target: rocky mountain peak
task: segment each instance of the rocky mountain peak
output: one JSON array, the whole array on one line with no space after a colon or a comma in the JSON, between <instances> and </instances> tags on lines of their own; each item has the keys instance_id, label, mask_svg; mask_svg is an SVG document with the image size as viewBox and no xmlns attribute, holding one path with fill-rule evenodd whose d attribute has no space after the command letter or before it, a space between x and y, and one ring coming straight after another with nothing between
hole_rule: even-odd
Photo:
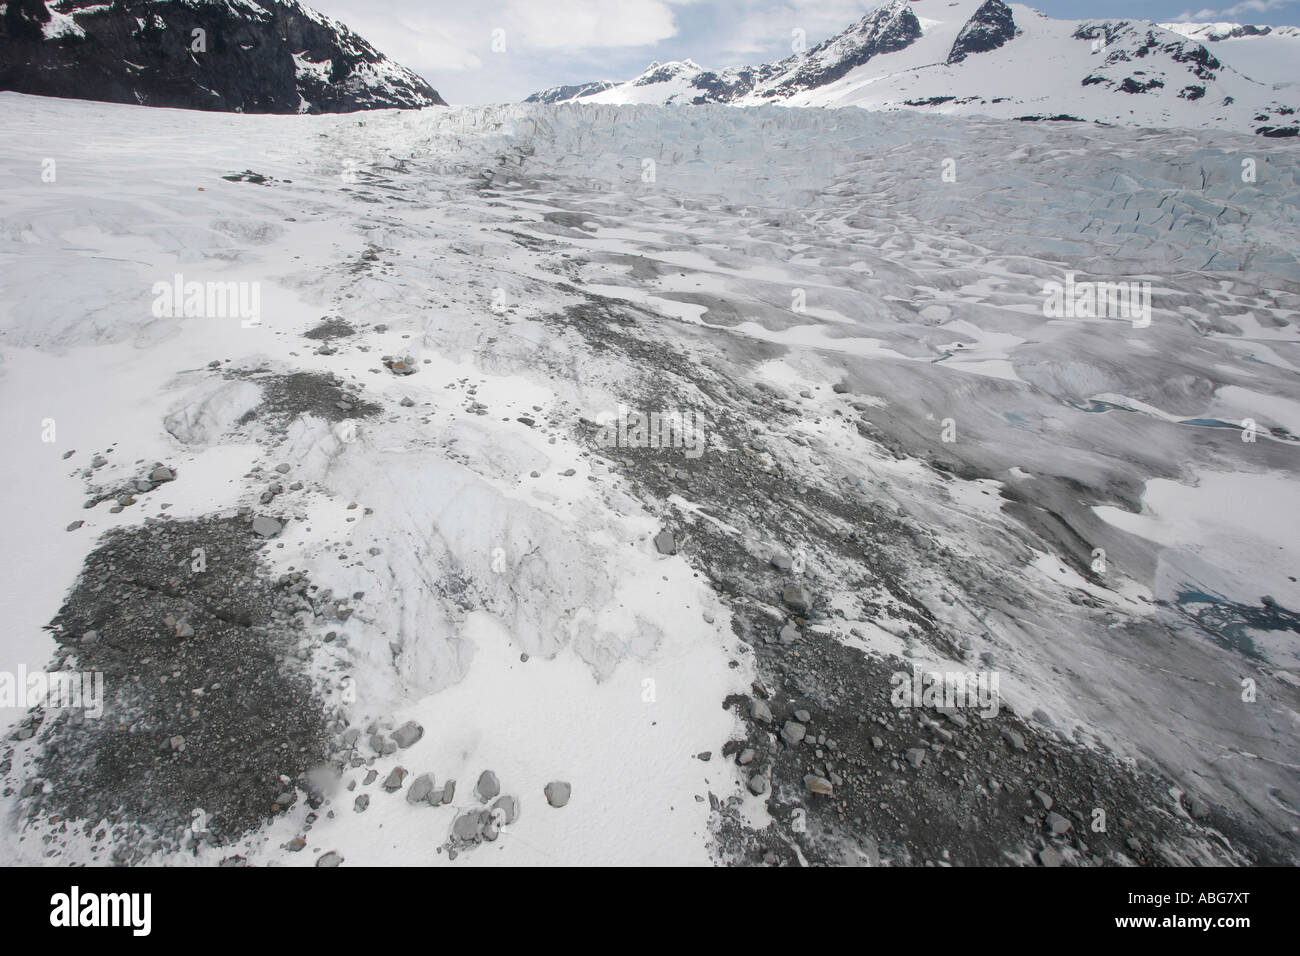
<instances>
[{"instance_id":1,"label":"rocky mountain peak","mask_svg":"<svg viewBox=\"0 0 1300 956\"><path fill-rule=\"evenodd\" d=\"M948 64L960 62L970 54L987 52L998 48L1016 36L1017 29L1011 9L1003 0L986 0L961 30L947 59Z\"/></svg>"},{"instance_id":2,"label":"rocky mountain peak","mask_svg":"<svg viewBox=\"0 0 1300 956\"><path fill-rule=\"evenodd\" d=\"M868 13L842 33L819 44L808 51L783 62L791 67L787 77L763 94L769 96L783 96L799 90L821 86L834 81L878 55L903 49L922 36L920 23L907 0L891 0L885 4Z\"/></svg>"}]
</instances>

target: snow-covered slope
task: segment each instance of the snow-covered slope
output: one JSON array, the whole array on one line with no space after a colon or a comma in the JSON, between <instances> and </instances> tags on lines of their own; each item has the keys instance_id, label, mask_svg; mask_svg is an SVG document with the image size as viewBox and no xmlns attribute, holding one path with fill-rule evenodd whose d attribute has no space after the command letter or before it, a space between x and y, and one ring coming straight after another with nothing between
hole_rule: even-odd
<instances>
[{"instance_id":1,"label":"snow-covered slope","mask_svg":"<svg viewBox=\"0 0 1300 956\"><path fill-rule=\"evenodd\" d=\"M1294 863L1300 608L1296 456L1300 431L1300 161L1291 143L1232 133L1124 129L857 111L556 105L276 117L169 111L0 94L0 488L8 505L0 548L0 673L101 673L105 711L5 706L0 856L9 861L454 865L602 863ZM900 706L890 688L915 667L999 678L997 708ZM1149 321L1089 309L1050 314L1044 292L1074 280L1149 283ZM618 420L675 411L699 424L689 445ZM178 282L240 293L214 299L172 295Z\"/></svg>"},{"instance_id":2,"label":"snow-covered slope","mask_svg":"<svg viewBox=\"0 0 1300 956\"><path fill-rule=\"evenodd\" d=\"M112 4L88 0L9 0L0 6L0 90L166 107L257 113L314 113L446 105L428 83L409 70L387 59L343 24L293 0L121 0Z\"/></svg>"},{"instance_id":3,"label":"snow-covered slope","mask_svg":"<svg viewBox=\"0 0 1300 956\"><path fill-rule=\"evenodd\" d=\"M1217 22L1213 23L1161 23L1164 28L1202 43L1218 58L1236 70L1262 83L1295 87L1300 86L1300 27L1256 25Z\"/></svg>"},{"instance_id":4,"label":"snow-covered slope","mask_svg":"<svg viewBox=\"0 0 1300 956\"><path fill-rule=\"evenodd\" d=\"M598 93L617 85L611 81L595 81L581 84L555 87L535 93L526 98L524 102L531 103L553 103L564 102L578 99Z\"/></svg>"},{"instance_id":5,"label":"snow-covered slope","mask_svg":"<svg viewBox=\"0 0 1300 956\"><path fill-rule=\"evenodd\" d=\"M1214 55L1202 43L1147 21L1075 21L1051 19L1028 7L995 0L889 0L837 36L774 64L713 72L688 61L654 65L634 80L581 96L587 102L818 106L858 106L874 110L919 109L947 114L1023 118L1069 118L1134 126L1226 128L1282 136L1294 135L1300 125L1294 110L1300 98L1271 86L1280 67L1270 67L1268 84L1252 79Z\"/></svg>"}]
</instances>

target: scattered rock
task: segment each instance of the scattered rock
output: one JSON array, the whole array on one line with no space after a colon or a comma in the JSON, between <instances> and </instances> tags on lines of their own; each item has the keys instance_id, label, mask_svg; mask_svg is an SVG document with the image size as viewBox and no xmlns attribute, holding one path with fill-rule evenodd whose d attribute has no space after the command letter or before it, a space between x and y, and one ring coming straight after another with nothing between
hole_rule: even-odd
<instances>
[{"instance_id":1,"label":"scattered rock","mask_svg":"<svg viewBox=\"0 0 1300 956\"><path fill-rule=\"evenodd\" d=\"M480 829L489 817L487 811L480 809L472 809L456 817L452 826L452 832L455 837L463 841L476 841L480 835Z\"/></svg>"},{"instance_id":2,"label":"scattered rock","mask_svg":"<svg viewBox=\"0 0 1300 956\"><path fill-rule=\"evenodd\" d=\"M511 795L502 795L492 804L492 811L500 810L502 813L502 822L506 825L512 824L518 817L518 803L515 797Z\"/></svg>"},{"instance_id":3,"label":"scattered rock","mask_svg":"<svg viewBox=\"0 0 1300 956\"><path fill-rule=\"evenodd\" d=\"M432 774L425 773L417 776L413 781L406 796L407 803L414 804L428 803L434 788L434 779Z\"/></svg>"},{"instance_id":4,"label":"scattered rock","mask_svg":"<svg viewBox=\"0 0 1300 956\"><path fill-rule=\"evenodd\" d=\"M1072 826L1071 821L1059 814L1053 811L1048 813L1046 819L1046 823L1050 829L1052 834L1058 836L1063 834L1070 830Z\"/></svg>"},{"instance_id":5,"label":"scattered rock","mask_svg":"<svg viewBox=\"0 0 1300 956\"><path fill-rule=\"evenodd\" d=\"M830 795L834 792L831 782L820 776L809 774L804 777L804 786L811 792L824 795Z\"/></svg>"},{"instance_id":6,"label":"scattered rock","mask_svg":"<svg viewBox=\"0 0 1300 956\"><path fill-rule=\"evenodd\" d=\"M396 375L403 376L414 374L418 369L416 361L412 355L408 355L396 359L389 357L383 358L383 364Z\"/></svg>"},{"instance_id":7,"label":"scattered rock","mask_svg":"<svg viewBox=\"0 0 1300 956\"><path fill-rule=\"evenodd\" d=\"M552 781L545 786L544 791L548 803L553 807L560 808L565 806L570 799L571 787L568 782Z\"/></svg>"},{"instance_id":8,"label":"scattered rock","mask_svg":"<svg viewBox=\"0 0 1300 956\"><path fill-rule=\"evenodd\" d=\"M485 802L490 800L497 796L500 792L500 784L496 775L491 770L485 770L480 776L476 785L476 792L481 800Z\"/></svg>"},{"instance_id":9,"label":"scattered rock","mask_svg":"<svg viewBox=\"0 0 1300 956\"><path fill-rule=\"evenodd\" d=\"M677 553L677 544L674 536L670 531L664 530L657 535L654 540L655 547L661 554L668 555L673 555Z\"/></svg>"},{"instance_id":10,"label":"scattered rock","mask_svg":"<svg viewBox=\"0 0 1300 956\"><path fill-rule=\"evenodd\" d=\"M1059 851L1052 847L1048 847L1038 852L1038 860L1042 866L1055 868L1063 865L1065 861L1063 856Z\"/></svg>"},{"instance_id":11,"label":"scattered rock","mask_svg":"<svg viewBox=\"0 0 1300 956\"><path fill-rule=\"evenodd\" d=\"M780 736L787 744L792 746L797 744L805 738L806 734L806 727L802 724L795 721L786 721L781 730Z\"/></svg>"},{"instance_id":12,"label":"scattered rock","mask_svg":"<svg viewBox=\"0 0 1300 956\"><path fill-rule=\"evenodd\" d=\"M783 590L782 599L785 604L797 613L805 613L811 605L811 597L806 588L796 584L789 584Z\"/></svg>"},{"instance_id":13,"label":"scattered rock","mask_svg":"<svg viewBox=\"0 0 1300 956\"><path fill-rule=\"evenodd\" d=\"M392 738L398 748L405 749L411 746L422 738L424 731L423 727L414 721L408 721L393 731Z\"/></svg>"},{"instance_id":14,"label":"scattered rock","mask_svg":"<svg viewBox=\"0 0 1300 956\"><path fill-rule=\"evenodd\" d=\"M329 851L317 859L315 867L325 867L329 868L338 867L345 860L340 854L334 851Z\"/></svg>"},{"instance_id":15,"label":"scattered rock","mask_svg":"<svg viewBox=\"0 0 1300 956\"><path fill-rule=\"evenodd\" d=\"M283 527L282 523L276 519L266 516L261 515L254 517L252 523L252 529L254 533L262 537L269 538L277 536L281 531Z\"/></svg>"}]
</instances>

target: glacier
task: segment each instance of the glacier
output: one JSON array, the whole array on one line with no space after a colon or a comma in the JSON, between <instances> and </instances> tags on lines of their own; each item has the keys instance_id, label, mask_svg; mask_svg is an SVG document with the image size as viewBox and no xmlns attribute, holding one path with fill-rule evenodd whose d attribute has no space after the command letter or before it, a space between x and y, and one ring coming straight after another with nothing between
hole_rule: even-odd
<instances>
[{"instance_id":1,"label":"glacier","mask_svg":"<svg viewBox=\"0 0 1300 956\"><path fill-rule=\"evenodd\" d=\"M0 479L11 505L0 561L1 669L79 666L65 601L93 546L148 524L273 515L284 530L257 545L258 579L312 582L277 626L294 640L283 664L309 681L328 730L332 817L302 799L224 842L173 837L203 804L181 787L151 803L154 843L111 815L59 830L47 822L66 782L41 774L43 749L87 733L82 724L6 707L8 767L3 845L13 861L311 864L333 853L354 864L1012 863L1058 855L1073 863L1295 862L1298 685L1297 482L1300 163L1291 144L1228 131L1067 126L862 110L555 104L316 116L228 116L0 94L9 136L0 151ZM1002 712L990 720L890 707L891 673L996 671ZM261 321L251 328L233 315L154 315L153 286L176 277L259 289ZM1147 284L1152 320L1044 311L1046 286L1077 280ZM708 436L703 451L600 440L619 408L692 414ZM519 817L488 841L459 839L452 822L480 806L472 782L490 768L519 803ZM397 768L459 781L450 808L414 806L379 785ZM109 711L169 740L192 732L110 685ZM1071 831L1025 825L1022 798L1051 789ZM162 461L177 475L113 511L110 492ZM424 735L395 753L381 744L410 720ZM176 758L220 765L231 754L195 745ZM545 785L572 783L567 806L548 806ZM308 788L287 760L278 789Z\"/></svg>"}]
</instances>

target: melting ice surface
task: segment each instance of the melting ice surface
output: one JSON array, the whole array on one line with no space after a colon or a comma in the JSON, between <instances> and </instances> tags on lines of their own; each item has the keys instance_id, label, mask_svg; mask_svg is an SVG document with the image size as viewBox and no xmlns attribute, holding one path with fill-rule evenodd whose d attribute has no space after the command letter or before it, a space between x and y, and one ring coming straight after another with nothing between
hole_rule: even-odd
<instances>
[{"instance_id":1,"label":"melting ice surface","mask_svg":"<svg viewBox=\"0 0 1300 956\"><path fill-rule=\"evenodd\" d=\"M323 687L353 677L356 719L418 720L428 732L401 760L469 787L484 767L532 798L516 828L469 862L708 862L709 794L742 796L757 821L764 811L717 752L736 726L722 698L748 690L753 665L724 601L683 555L661 555L651 543L668 515L698 507L689 493L649 506L577 434L578 422L641 400L671 375L707 384L709 367L773 389L801 413L796 425L766 422L722 392L694 394L708 421L745 424L756 448L822 491L887 501L937 545L926 559L905 558L916 594L969 655L995 654L1005 696L1020 712L1045 711L1060 735L1151 759L1285 827L1276 795L1294 787L1297 653L1291 632L1178 613L1178 602L1300 609L1294 410L1300 402L1296 238L1300 169L1292 147L1240 135L1089 128L844 111L629 107L490 107L344 117L220 116L3 96L8 134L0 155L0 484L14 502L0 559L3 660L42 666L53 648L44 632L96 534L141 520L138 512L81 511L85 489L61 451L118 446L122 475L136 459L176 461L183 476L166 492L171 516L200 516L255 503L249 468L288 460L307 488L288 504L289 527L268 555L274 571L300 568L337 594L365 593L341 641L312 658ZM335 372L384 408L350 437L309 415L274 435L239 429L259 392L202 373L214 358L236 367ZM406 809L397 801L319 823L315 834L355 863L403 861L444 839L445 821L427 815L384 828ZM1067 273L1154 283L1152 324L1044 316L1042 287ZM202 281L260 282L262 326L244 330L234 318L157 319L149 290L180 271ZM640 336L665 348L636 363L598 341L621 327L607 319L588 339L556 328L554 317L636 305ZM1214 693L1264 661L1258 709L1226 708ZM302 336L328 313L367 331L330 354ZM869 651L897 653L903 646L883 622L860 622ZM536 796L552 778L573 783L570 808L552 813ZM294 834L284 819L244 849L256 861ZM714 508L710 519L740 540L760 518ZM397 378L379 363L382 354L412 355L417 374ZM827 602L849 602L828 572L817 580ZM247 168L272 179L266 186L220 178ZM1240 157L1258 158L1259 182L1242 183ZM1258 441L1243 443L1233 422L1258 421ZM57 157L58 181L39 184L43 158ZM56 444L37 440L44 419L59 423ZM1099 547L1108 570L1089 573ZM950 156L958 181L940 178Z\"/></svg>"}]
</instances>

